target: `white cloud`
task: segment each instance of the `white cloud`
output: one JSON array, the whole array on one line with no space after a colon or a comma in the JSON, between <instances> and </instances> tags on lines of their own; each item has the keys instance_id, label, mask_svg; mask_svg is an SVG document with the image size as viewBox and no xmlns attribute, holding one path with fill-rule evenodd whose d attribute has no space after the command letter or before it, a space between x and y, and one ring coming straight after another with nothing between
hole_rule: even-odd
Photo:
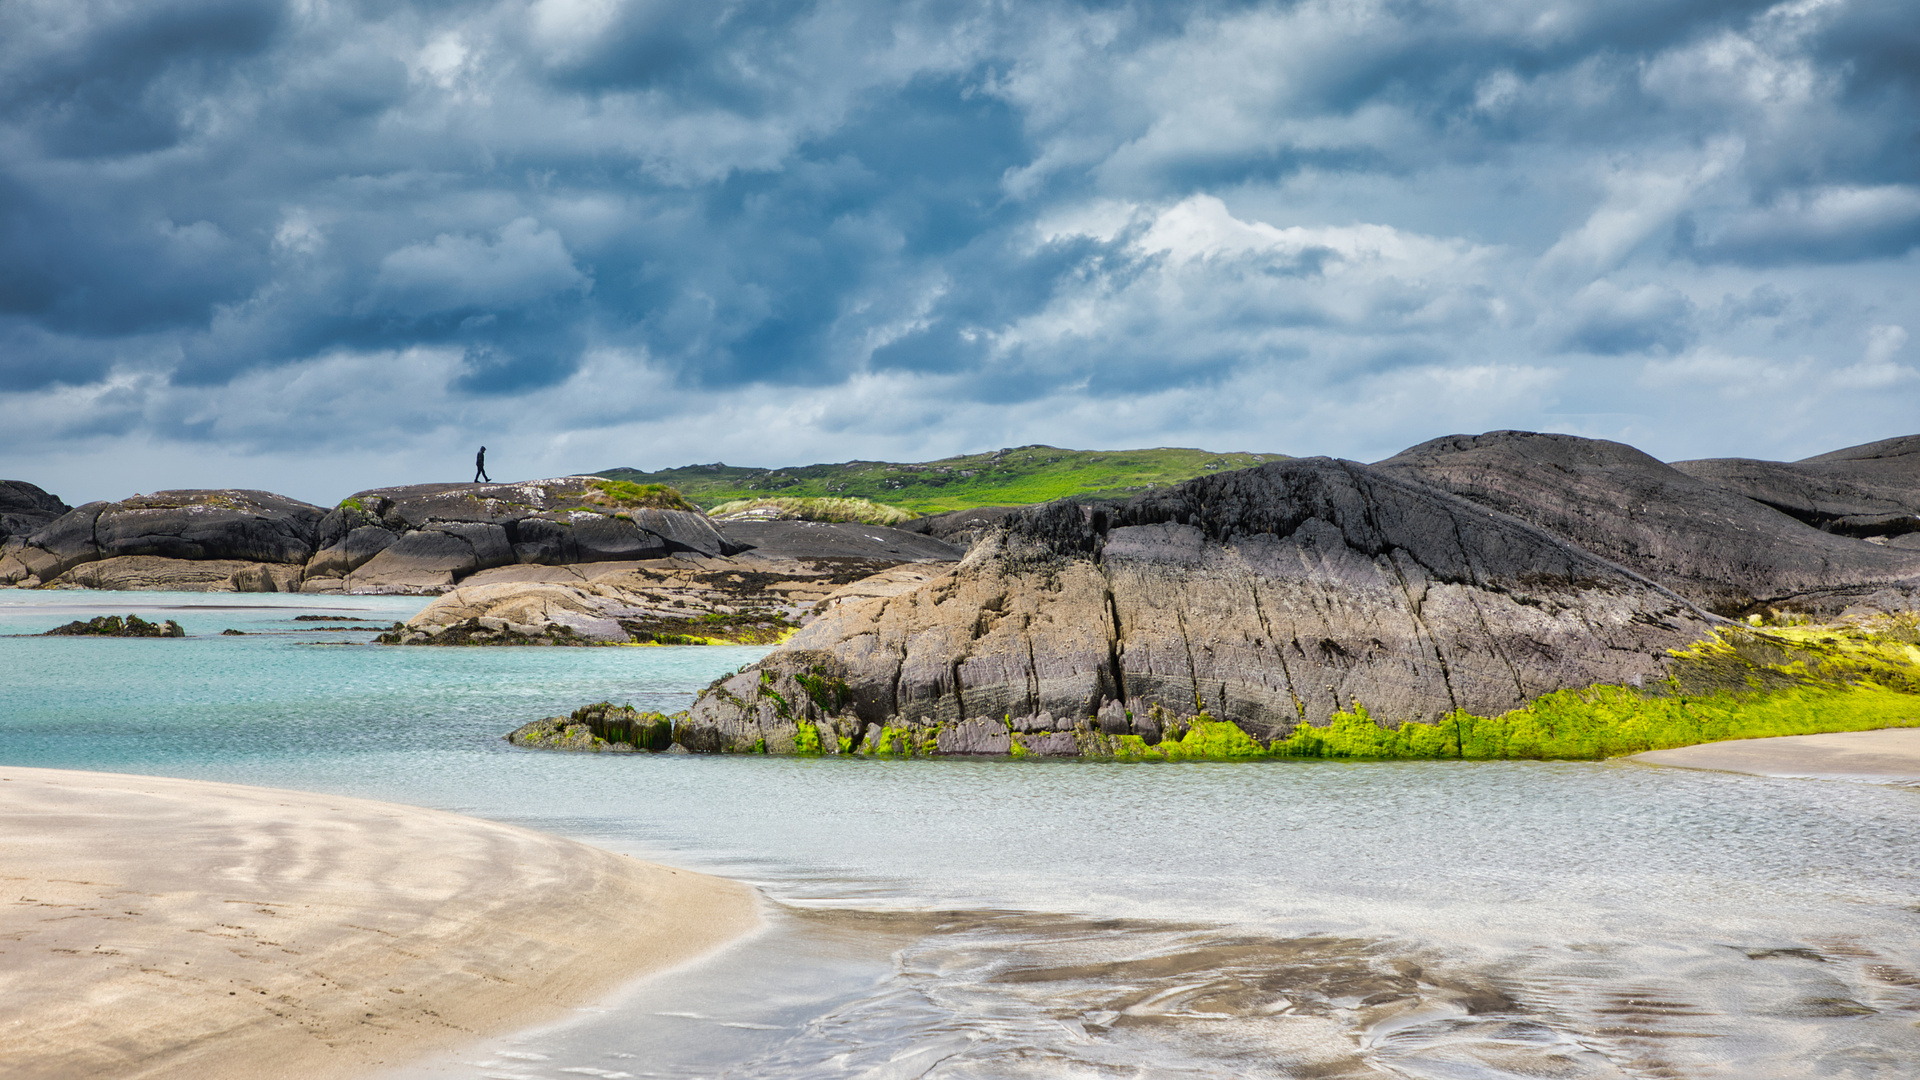
<instances>
[{"instance_id":1,"label":"white cloud","mask_svg":"<svg viewBox=\"0 0 1920 1080\"><path fill-rule=\"evenodd\" d=\"M1908 341L1908 334L1904 327L1893 325L1871 327L1867 334L1867 344L1861 361L1836 371L1833 376L1834 385L1847 388L1868 389L1881 389L1920 379L1920 374L1912 366L1896 363L1894 359Z\"/></svg>"},{"instance_id":2,"label":"white cloud","mask_svg":"<svg viewBox=\"0 0 1920 1080\"><path fill-rule=\"evenodd\" d=\"M1056 241L1081 228L1089 238L1111 242L1129 221L1133 231L1120 250L1098 258L1049 305L996 333L996 353L1029 365L1058 366L1090 349L1121 364L1129 356L1170 369L1232 357L1298 352L1327 332L1382 340L1439 330L1468 331L1498 319L1487 281L1494 250L1451 238L1432 237L1376 224L1283 227L1237 217L1216 197L1201 195L1159 209L1106 202L1056 215L1040 225L1041 236Z\"/></svg>"},{"instance_id":3,"label":"white cloud","mask_svg":"<svg viewBox=\"0 0 1920 1080\"><path fill-rule=\"evenodd\" d=\"M531 218L518 218L500 229L492 239L465 234L441 234L430 242L403 247L382 258L366 307L372 310L391 310L414 316L467 307L513 307L563 292L588 292L592 281L578 269L558 232L542 228Z\"/></svg>"},{"instance_id":4,"label":"white cloud","mask_svg":"<svg viewBox=\"0 0 1920 1080\"><path fill-rule=\"evenodd\" d=\"M1737 139L1722 139L1699 154L1667 162L1658 167L1621 167L1611 170L1603 181L1608 195L1580 226L1567 233L1539 259L1542 271L1569 275L1603 273L1614 268L1659 229L1670 226L1695 194L1738 162L1745 148Z\"/></svg>"}]
</instances>

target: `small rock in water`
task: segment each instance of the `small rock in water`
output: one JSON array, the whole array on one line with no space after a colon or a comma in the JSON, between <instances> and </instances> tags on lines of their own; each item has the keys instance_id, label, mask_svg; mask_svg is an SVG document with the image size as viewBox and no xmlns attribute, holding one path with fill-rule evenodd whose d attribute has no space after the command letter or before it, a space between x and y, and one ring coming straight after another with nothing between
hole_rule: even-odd
<instances>
[{"instance_id":1,"label":"small rock in water","mask_svg":"<svg viewBox=\"0 0 1920 1080\"><path fill-rule=\"evenodd\" d=\"M222 636L246 636L245 632L230 628L222 630Z\"/></svg>"},{"instance_id":2,"label":"small rock in water","mask_svg":"<svg viewBox=\"0 0 1920 1080\"><path fill-rule=\"evenodd\" d=\"M101 636L158 638L162 637L181 638L186 636L183 628L174 619L155 624L130 613L124 620L118 616L100 616L88 621L75 621L46 632L41 636Z\"/></svg>"}]
</instances>

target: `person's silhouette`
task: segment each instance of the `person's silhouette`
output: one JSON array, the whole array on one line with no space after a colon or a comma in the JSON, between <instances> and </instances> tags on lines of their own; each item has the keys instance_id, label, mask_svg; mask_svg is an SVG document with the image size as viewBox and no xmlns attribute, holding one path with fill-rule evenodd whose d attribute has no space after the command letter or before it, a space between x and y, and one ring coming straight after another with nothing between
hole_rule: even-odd
<instances>
[{"instance_id":1,"label":"person's silhouette","mask_svg":"<svg viewBox=\"0 0 1920 1080\"><path fill-rule=\"evenodd\" d=\"M476 475L473 483L479 483L483 481L490 482L490 478L485 471L485 460L486 448L482 446L476 456Z\"/></svg>"}]
</instances>

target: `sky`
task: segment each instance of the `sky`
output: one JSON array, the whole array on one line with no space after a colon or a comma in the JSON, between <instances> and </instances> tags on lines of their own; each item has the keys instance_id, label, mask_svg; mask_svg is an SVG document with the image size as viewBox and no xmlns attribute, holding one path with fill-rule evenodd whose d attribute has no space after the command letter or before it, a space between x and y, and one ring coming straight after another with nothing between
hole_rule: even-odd
<instances>
[{"instance_id":1,"label":"sky","mask_svg":"<svg viewBox=\"0 0 1920 1080\"><path fill-rule=\"evenodd\" d=\"M1080 449L1178 446L1375 460L1435 436L1513 427L1618 439L1661 457L1799 457L1920 429L1920 17L1911 0L1308 0L1296 3L727 2L723 0L8 0L0 5L0 476L36 482L74 503L175 487L260 487L328 505L367 486L465 478L481 443L496 480L711 462L771 466L862 458L911 461L1037 442Z\"/></svg>"}]
</instances>

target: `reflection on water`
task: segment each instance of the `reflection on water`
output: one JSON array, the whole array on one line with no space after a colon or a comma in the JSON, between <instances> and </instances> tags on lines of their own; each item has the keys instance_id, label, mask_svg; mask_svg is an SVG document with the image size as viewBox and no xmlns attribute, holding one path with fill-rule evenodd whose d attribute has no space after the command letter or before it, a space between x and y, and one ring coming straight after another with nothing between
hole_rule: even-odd
<instances>
[{"instance_id":1,"label":"reflection on water","mask_svg":"<svg viewBox=\"0 0 1920 1080\"><path fill-rule=\"evenodd\" d=\"M434 806L566 833L617 850L754 881L774 900L770 928L707 963L645 983L564 1025L503 1039L408 1070L410 1076L1053 1077L1910 1077L1920 1074L1920 790L1594 763L1445 763L1158 765L544 755L512 750L498 736L527 719L603 698L676 708L709 679L757 656L756 649L388 649L295 629L301 599L280 597L259 609L186 612L187 641L0 638L0 762L119 769L349 793ZM42 629L67 619L31 605L40 594L0 594L0 631ZM412 601L322 597L311 602L385 619ZM183 601L116 593L103 611ZM276 633L220 638L224 625ZM51 594L75 610L92 599Z\"/></svg>"}]
</instances>

